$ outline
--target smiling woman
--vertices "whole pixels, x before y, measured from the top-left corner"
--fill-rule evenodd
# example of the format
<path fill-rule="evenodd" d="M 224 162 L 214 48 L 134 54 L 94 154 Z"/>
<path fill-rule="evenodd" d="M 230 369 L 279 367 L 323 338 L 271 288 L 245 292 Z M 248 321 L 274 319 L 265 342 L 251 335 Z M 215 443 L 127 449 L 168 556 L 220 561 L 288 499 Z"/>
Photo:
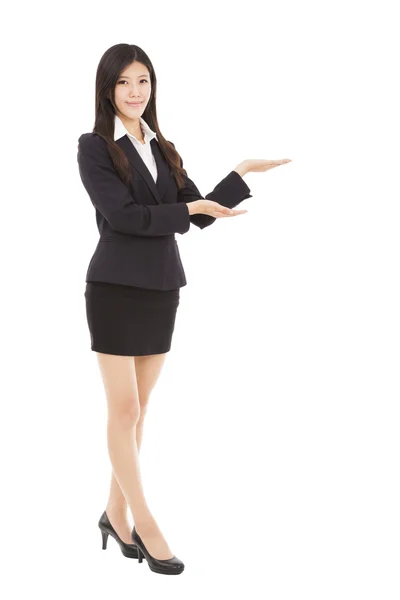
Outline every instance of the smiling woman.
<path fill-rule="evenodd" d="M 187 203 L 177 203 L 177 181 L 182 182 L 179 156 L 171 144 L 162 137 L 157 124 L 154 93 L 156 80 L 152 64 L 146 54 L 138 46 L 119 44 L 105 51 L 98 66 L 96 80 L 96 114 L 93 132 L 81 134 L 78 145 L 78 164 L 82 182 L 95 208 L 100 238 L 86 274 L 85 303 L 92 350 L 96 352 L 103 380 L 109 412 L 108 427 L 108 445 L 112 467 L 110 494 L 106 508 L 98 522 L 102 535 L 103 549 L 107 547 L 108 534 L 116 539 L 124 556 L 141 560 L 145 554 L 149 568 L 158 573 L 180 574 L 185 566 L 171 551 L 147 505 L 142 486 L 138 460 L 139 442 L 137 435 L 143 426 L 141 411 L 146 398 L 139 398 L 138 389 L 144 397 L 150 393 L 148 383 L 154 380 L 171 345 L 181 286 L 186 284 L 174 235 L 189 230 L 190 219 Z M 126 513 L 129 505 L 136 528 L 131 533 Z M 140 380 L 136 376 L 135 359 L 140 359 Z"/>
<path fill-rule="evenodd" d="M 96 352 L 104 384 L 108 407 L 108 445 L 112 467 L 111 487 L 107 506 L 98 522 L 105 550 L 108 534 L 119 543 L 125 557 L 145 559 L 150 569 L 157 573 L 178 574 L 184 570 L 184 563 L 172 553 L 146 502 L 139 469 L 137 434 L 143 424 L 141 409 L 148 398 L 148 381 L 154 382 L 165 357 L 170 350 L 180 296 L 180 289 L 187 283 L 175 236 L 189 231 L 191 222 L 202 230 L 221 218 L 245 213 L 232 209 L 245 199 L 251 197 L 250 190 L 242 177 L 242 165 L 230 171 L 205 198 L 183 168 L 183 162 L 173 143 L 163 137 L 158 124 L 156 106 L 157 81 L 152 63 L 144 51 L 136 45 L 117 44 L 106 51 L 99 63 L 96 78 L 96 113 L 94 131 L 81 134 L 78 141 L 78 162 L 81 179 L 95 209 L 100 238 L 87 270 L 85 296 L 87 320 L 92 350 Z M 129 541 L 126 512 L 129 506 L 135 525 Z"/>

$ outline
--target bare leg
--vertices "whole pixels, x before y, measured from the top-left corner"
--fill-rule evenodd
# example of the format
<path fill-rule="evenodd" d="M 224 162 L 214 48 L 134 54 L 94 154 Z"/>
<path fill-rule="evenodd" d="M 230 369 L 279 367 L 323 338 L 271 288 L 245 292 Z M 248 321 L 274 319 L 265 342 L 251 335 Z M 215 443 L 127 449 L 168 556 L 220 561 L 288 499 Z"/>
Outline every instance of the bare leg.
<path fill-rule="evenodd" d="M 106 393 L 108 408 L 108 415 L 107 434 L 108 448 L 114 474 L 133 517 L 136 528 L 148 550 L 155 558 L 164 559 L 170 558 L 174 555 L 169 548 L 145 500 L 140 473 L 139 462 L 139 455 L 136 436 L 136 428 L 141 414 L 138 385 L 136 375 L 136 362 L 133 357 L 129 357 L 97 353 L 98 360 Z"/>
<path fill-rule="evenodd" d="M 137 383 L 139 396 L 140 408 L 140 418 L 136 425 L 136 440 L 139 455 L 142 442 L 144 420 L 151 392 L 156 384 L 167 355 L 167 353 L 162 354 L 134 357 L 135 361 Z M 111 523 L 121 539 L 127 543 L 132 543 L 131 535 L 132 527 L 127 512 L 127 503 L 112 469 L 109 497 L 106 509 L 107 515 Z"/>

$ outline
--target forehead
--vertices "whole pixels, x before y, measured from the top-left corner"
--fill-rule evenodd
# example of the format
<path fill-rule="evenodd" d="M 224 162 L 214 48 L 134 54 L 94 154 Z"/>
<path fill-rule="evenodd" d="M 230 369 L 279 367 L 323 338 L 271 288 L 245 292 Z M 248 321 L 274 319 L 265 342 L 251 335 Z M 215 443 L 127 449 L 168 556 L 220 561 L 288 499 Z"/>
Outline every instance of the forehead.
<path fill-rule="evenodd" d="M 121 72 L 121 76 L 125 76 L 131 78 L 135 78 L 141 76 L 149 76 L 149 72 L 147 68 L 144 64 L 137 62 L 134 63 L 124 68 Z"/>

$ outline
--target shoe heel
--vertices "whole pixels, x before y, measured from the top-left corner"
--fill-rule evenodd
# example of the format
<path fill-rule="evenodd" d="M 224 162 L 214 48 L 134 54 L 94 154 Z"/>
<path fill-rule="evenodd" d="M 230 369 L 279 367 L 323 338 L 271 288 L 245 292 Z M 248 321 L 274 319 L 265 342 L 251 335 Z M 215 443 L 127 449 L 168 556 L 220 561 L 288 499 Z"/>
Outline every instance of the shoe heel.
<path fill-rule="evenodd" d="M 137 546 L 138 557 L 138 561 L 140 564 L 143 560 L 144 555 L 141 551 L 139 547 Z"/>
<path fill-rule="evenodd" d="M 106 549 L 107 547 L 107 543 L 108 535 L 110 535 L 106 532 L 102 531 L 102 549 Z"/>

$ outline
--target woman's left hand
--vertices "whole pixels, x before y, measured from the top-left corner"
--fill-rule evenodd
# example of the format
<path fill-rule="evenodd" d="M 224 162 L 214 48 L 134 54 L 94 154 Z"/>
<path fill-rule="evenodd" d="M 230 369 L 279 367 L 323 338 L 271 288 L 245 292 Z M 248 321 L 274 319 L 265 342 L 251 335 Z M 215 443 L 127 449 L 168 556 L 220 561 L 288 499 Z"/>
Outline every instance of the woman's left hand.
<path fill-rule="evenodd" d="M 291 162 L 291 159 L 270 160 L 262 159 L 245 159 L 240 165 L 245 173 L 252 172 L 263 172 L 271 169 L 286 163 Z"/>

